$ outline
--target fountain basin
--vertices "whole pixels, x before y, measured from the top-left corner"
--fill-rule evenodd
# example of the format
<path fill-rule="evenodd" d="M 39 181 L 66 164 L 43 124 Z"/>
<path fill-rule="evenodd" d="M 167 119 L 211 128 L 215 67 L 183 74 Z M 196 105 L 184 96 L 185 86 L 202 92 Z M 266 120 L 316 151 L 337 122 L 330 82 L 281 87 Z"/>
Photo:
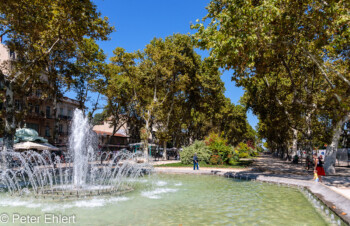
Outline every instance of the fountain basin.
<path fill-rule="evenodd" d="M 100 186 L 102 185 L 94 186 L 88 186 L 77 188 L 73 185 L 66 185 L 62 186 L 56 186 L 51 189 L 41 190 L 39 193 L 35 194 L 35 198 L 59 200 L 80 199 L 98 196 L 112 196 L 110 195 L 116 196 L 124 194 L 133 190 L 133 188 L 126 186 L 118 187 L 118 189 L 113 186 Z"/>
<path fill-rule="evenodd" d="M 43 199 L 11 197 L 6 194 L 0 194 L 0 209 L 5 208 L 8 213 L 32 214 L 43 217 L 47 213 L 60 214 L 64 215 L 75 214 L 77 221 L 77 225 L 192 225 L 250 225 L 254 224 L 263 225 L 338 225 L 338 219 L 333 217 L 331 212 L 324 213 L 310 202 L 308 196 L 296 188 L 280 186 L 274 184 L 262 183 L 254 181 L 236 180 L 222 177 L 202 175 L 152 175 L 147 177 L 129 179 L 128 183 L 135 189 L 125 194 L 90 197 L 78 200 L 43 200 Z"/>

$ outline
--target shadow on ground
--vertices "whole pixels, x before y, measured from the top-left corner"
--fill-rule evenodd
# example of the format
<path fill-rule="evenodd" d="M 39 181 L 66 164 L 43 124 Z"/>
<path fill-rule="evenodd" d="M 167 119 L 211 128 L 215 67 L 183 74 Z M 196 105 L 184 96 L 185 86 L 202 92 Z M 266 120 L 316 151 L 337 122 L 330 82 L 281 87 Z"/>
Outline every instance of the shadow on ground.
<path fill-rule="evenodd" d="M 313 172 L 312 168 L 307 170 L 305 162 L 296 164 L 293 164 L 289 161 L 283 160 L 279 158 L 272 157 L 272 155 L 262 155 L 255 159 L 251 166 L 251 170 L 243 171 L 236 173 L 236 177 L 241 177 L 243 178 L 249 176 L 249 178 L 254 179 L 260 174 L 262 174 L 265 176 L 277 177 L 293 179 L 304 180 L 312 180 L 313 176 Z M 325 185 L 340 187 L 350 187 L 350 167 L 336 167 L 336 174 L 323 177 L 323 181 Z"/>

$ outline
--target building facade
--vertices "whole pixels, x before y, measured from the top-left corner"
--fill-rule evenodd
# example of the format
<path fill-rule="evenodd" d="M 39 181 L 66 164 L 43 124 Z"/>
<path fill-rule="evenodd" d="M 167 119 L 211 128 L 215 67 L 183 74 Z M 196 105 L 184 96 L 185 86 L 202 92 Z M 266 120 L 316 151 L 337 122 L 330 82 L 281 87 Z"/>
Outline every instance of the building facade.
<path fill-rule="evenodd" d="M 102 125 L 96 125 L 93 127 L 93 131 L 98 135 L 99 141 L 99 148 L 103 151 L 119 151 L 117 150 L 128 148 L 128 131 L 127 124 L 122 125 L 120 129 L 113 135 L 113 127 L 110 122 L 111 121 L 104 121 Z"/>
<path fill-rule="evenodd" d="M 61 98 L 57 104 L 56 111 L 55 115 L 53 111 L 54 107 L 52 100 L 48 99 L 48 100 L 38 102 L 35 97 L 30 100 L 28 109 L 26 117 L 24 119 L 25 127 L 33 129 L 37 131 L 39 135 L 49 140 L 49 142 L 57 146 L 65 146 L 68 142 L 68 137 L 70 133 L 70 125 L 73 115 L 74 110 L 78 107 L 79 103 L 72 99 L 65 97 Z"/>
<path fill-rule="evenodd" d="M 56 115 L 54 112 L 54 103 L 53 99 L 49 97 L 45 98 L 42 97 L 42 93 L 40 87 L 32 89 L 34 90 L 31 95 L 25 97 L 14 94 L 15 106 L 16 115 L 20 115 L 20 123 L 18 123 L 18 128 L 25 127 L 33 129 L 37 131 L 39 135 L 47 139 L 50 143 L 60 147 L 61 146 L 64 150 L 68 142 L 69 130 L 74 111 L 79 105 L 78 101 L 65 97 L 61 98 L 57 100 L 56 109 Z M 0 64 L 3 73 L 8 73 L 11 68 L 10 62 L 15 59 L 15 53 L 11 52 L 5 45 L 0 42 Z M 0 111 L 3 111 L 3 105 L 1 100 L 0 103 Z M 43 82 L 47 82 L 46 76 L 43 74 Z M 0 89 L 4 88 L 0 81 L 0 83 Z M 2 113 L 0 117 L 5 117 Z M 0 137 L 2 137 L 1 132 Z"/>

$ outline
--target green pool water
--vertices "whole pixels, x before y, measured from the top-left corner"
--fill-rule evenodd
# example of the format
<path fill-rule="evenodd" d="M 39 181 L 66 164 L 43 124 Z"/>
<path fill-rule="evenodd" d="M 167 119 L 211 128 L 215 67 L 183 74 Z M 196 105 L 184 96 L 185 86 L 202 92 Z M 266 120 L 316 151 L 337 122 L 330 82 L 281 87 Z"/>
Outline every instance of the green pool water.
<path fill-rule="evenodd" d="M 70 221 L 71 225 L 318 225 L 329 225 L 329 221 L 310 203 L 304 194 L 297 189 L 264 183 L 236 180 L 215 176 L 191 175 L 154 175 L 138 179 L 134 183 L 135 190 L 121 196 L 98 197 L 71 201 L 61 201 L 39 200 L 32 198 L 26 198 L 12 197 L 4 193 L 0 193 L 0 220 L 7 220 L 2 218 L 4 214 L 8 216 L 8 222 L 14 225 L 20 225 L 20 217 L 25 217 L 27 225 L 43 225 L 47 223 L 61 223 Z M 31 222 L 28 217 L 36 217 L 35 223 Z"/>

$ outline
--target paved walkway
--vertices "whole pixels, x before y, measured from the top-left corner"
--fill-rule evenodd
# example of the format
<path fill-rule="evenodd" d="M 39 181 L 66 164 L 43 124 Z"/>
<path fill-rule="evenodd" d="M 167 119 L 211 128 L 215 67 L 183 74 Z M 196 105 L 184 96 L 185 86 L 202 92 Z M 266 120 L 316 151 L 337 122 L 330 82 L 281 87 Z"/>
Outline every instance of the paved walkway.
<path fill-rule="evenodd" d="M 277 158 L 272 158 L 271 155 L 263 155 L 258 158 L 253 164 L 252 169 L 254 171 L 262 172 L 264 175 L 302 180 L 311 181 L 313 177 L 313 169 L 307 170 L 304 164 L 292 164 L 284 160 Z M 344 196 L 350 200 L 350 167 L 336 167 L 336 174 L 322 177 L 324 186 L 325 185 L 334 191 Z"/>
<path fill-rule="evenodd" d="M 307 170 L 306 169 L 304 164 L 293 164 L 284 160 L 278 158 L 274 158 L 269 155 L 264 155 L 255 159 L 251 167 L 247 168 L 210 168 L 200 167 L 200 171 L 209 172 L 213 171 L 230 172 L 240 172 L 259 173 L 268 176 L 272 176 L 279 177 L 302 180 L 312 180 L 313 176 L 313 169 Z M 323 179 L 323 184 L 335 188 L 334 190 L 340 191 L 343 190 L 350 190 L 350 167 L 336 167 L 336 175 L 332 175 L 321 178 Z M 157 167 L 158 170 L 163 172 L 168 171 L 170 172 L 181 171 L 184 173 L 200 173 L 194 170 L 190 167 Z M 154 165 L 159 165 L 171 163 L 176 163 L 181 161 L 175 160 L 171 160 L 169 161 L 158 161 L 150 162 Z M 350 196 L 350 192 L 345 194 Z"/>
<path fill-rule="evenodd" d="M 291 178 L 309 180 L 313 179 L 313 169 L 306 170 L 305 164 L 293 164 L 288 161 L 282 160 L 278 158 L 274 158 L 269 155 L 264 155 L 257 158 L 254 162 L 252 166 L 253 171 L 261 172 L 265 174 L 279 175 L 284 177 Z M 322 178 L 325 185 L 329 186 L 333 186 L 339 188 L 350 188 L 350 167 L 336 167 L 336 174 L 327 176 Z"/>
<path fill-rule="evenodd" d="M 200 170 L 194 170 L 190 167 L 155 167 L 155 171 L 160 173 L 181 174 L 214 174 L 228 177 L 253 179 L 266 182 L 279 183 L 305 187 L 320 199 L 339 216 L 350 225 L 350 168 L 344 167 L 336 167 L 337 174 L 335 175 L 323 177 L 323 183 L 317 183 L 313 181 L 313 173 L 312 169 L 308 170 L 305 169 L 304 164 L 292 164 L 289 162 L 276 158 L 271 157 L 271 155 L 264 155 L 255 159 L 251 167 L 247 168 L 233 169 L 235 168 L 200 168 Z M 178 161 L 159 161 L 151 163 L 155 165 L 159 165 Z"/>

